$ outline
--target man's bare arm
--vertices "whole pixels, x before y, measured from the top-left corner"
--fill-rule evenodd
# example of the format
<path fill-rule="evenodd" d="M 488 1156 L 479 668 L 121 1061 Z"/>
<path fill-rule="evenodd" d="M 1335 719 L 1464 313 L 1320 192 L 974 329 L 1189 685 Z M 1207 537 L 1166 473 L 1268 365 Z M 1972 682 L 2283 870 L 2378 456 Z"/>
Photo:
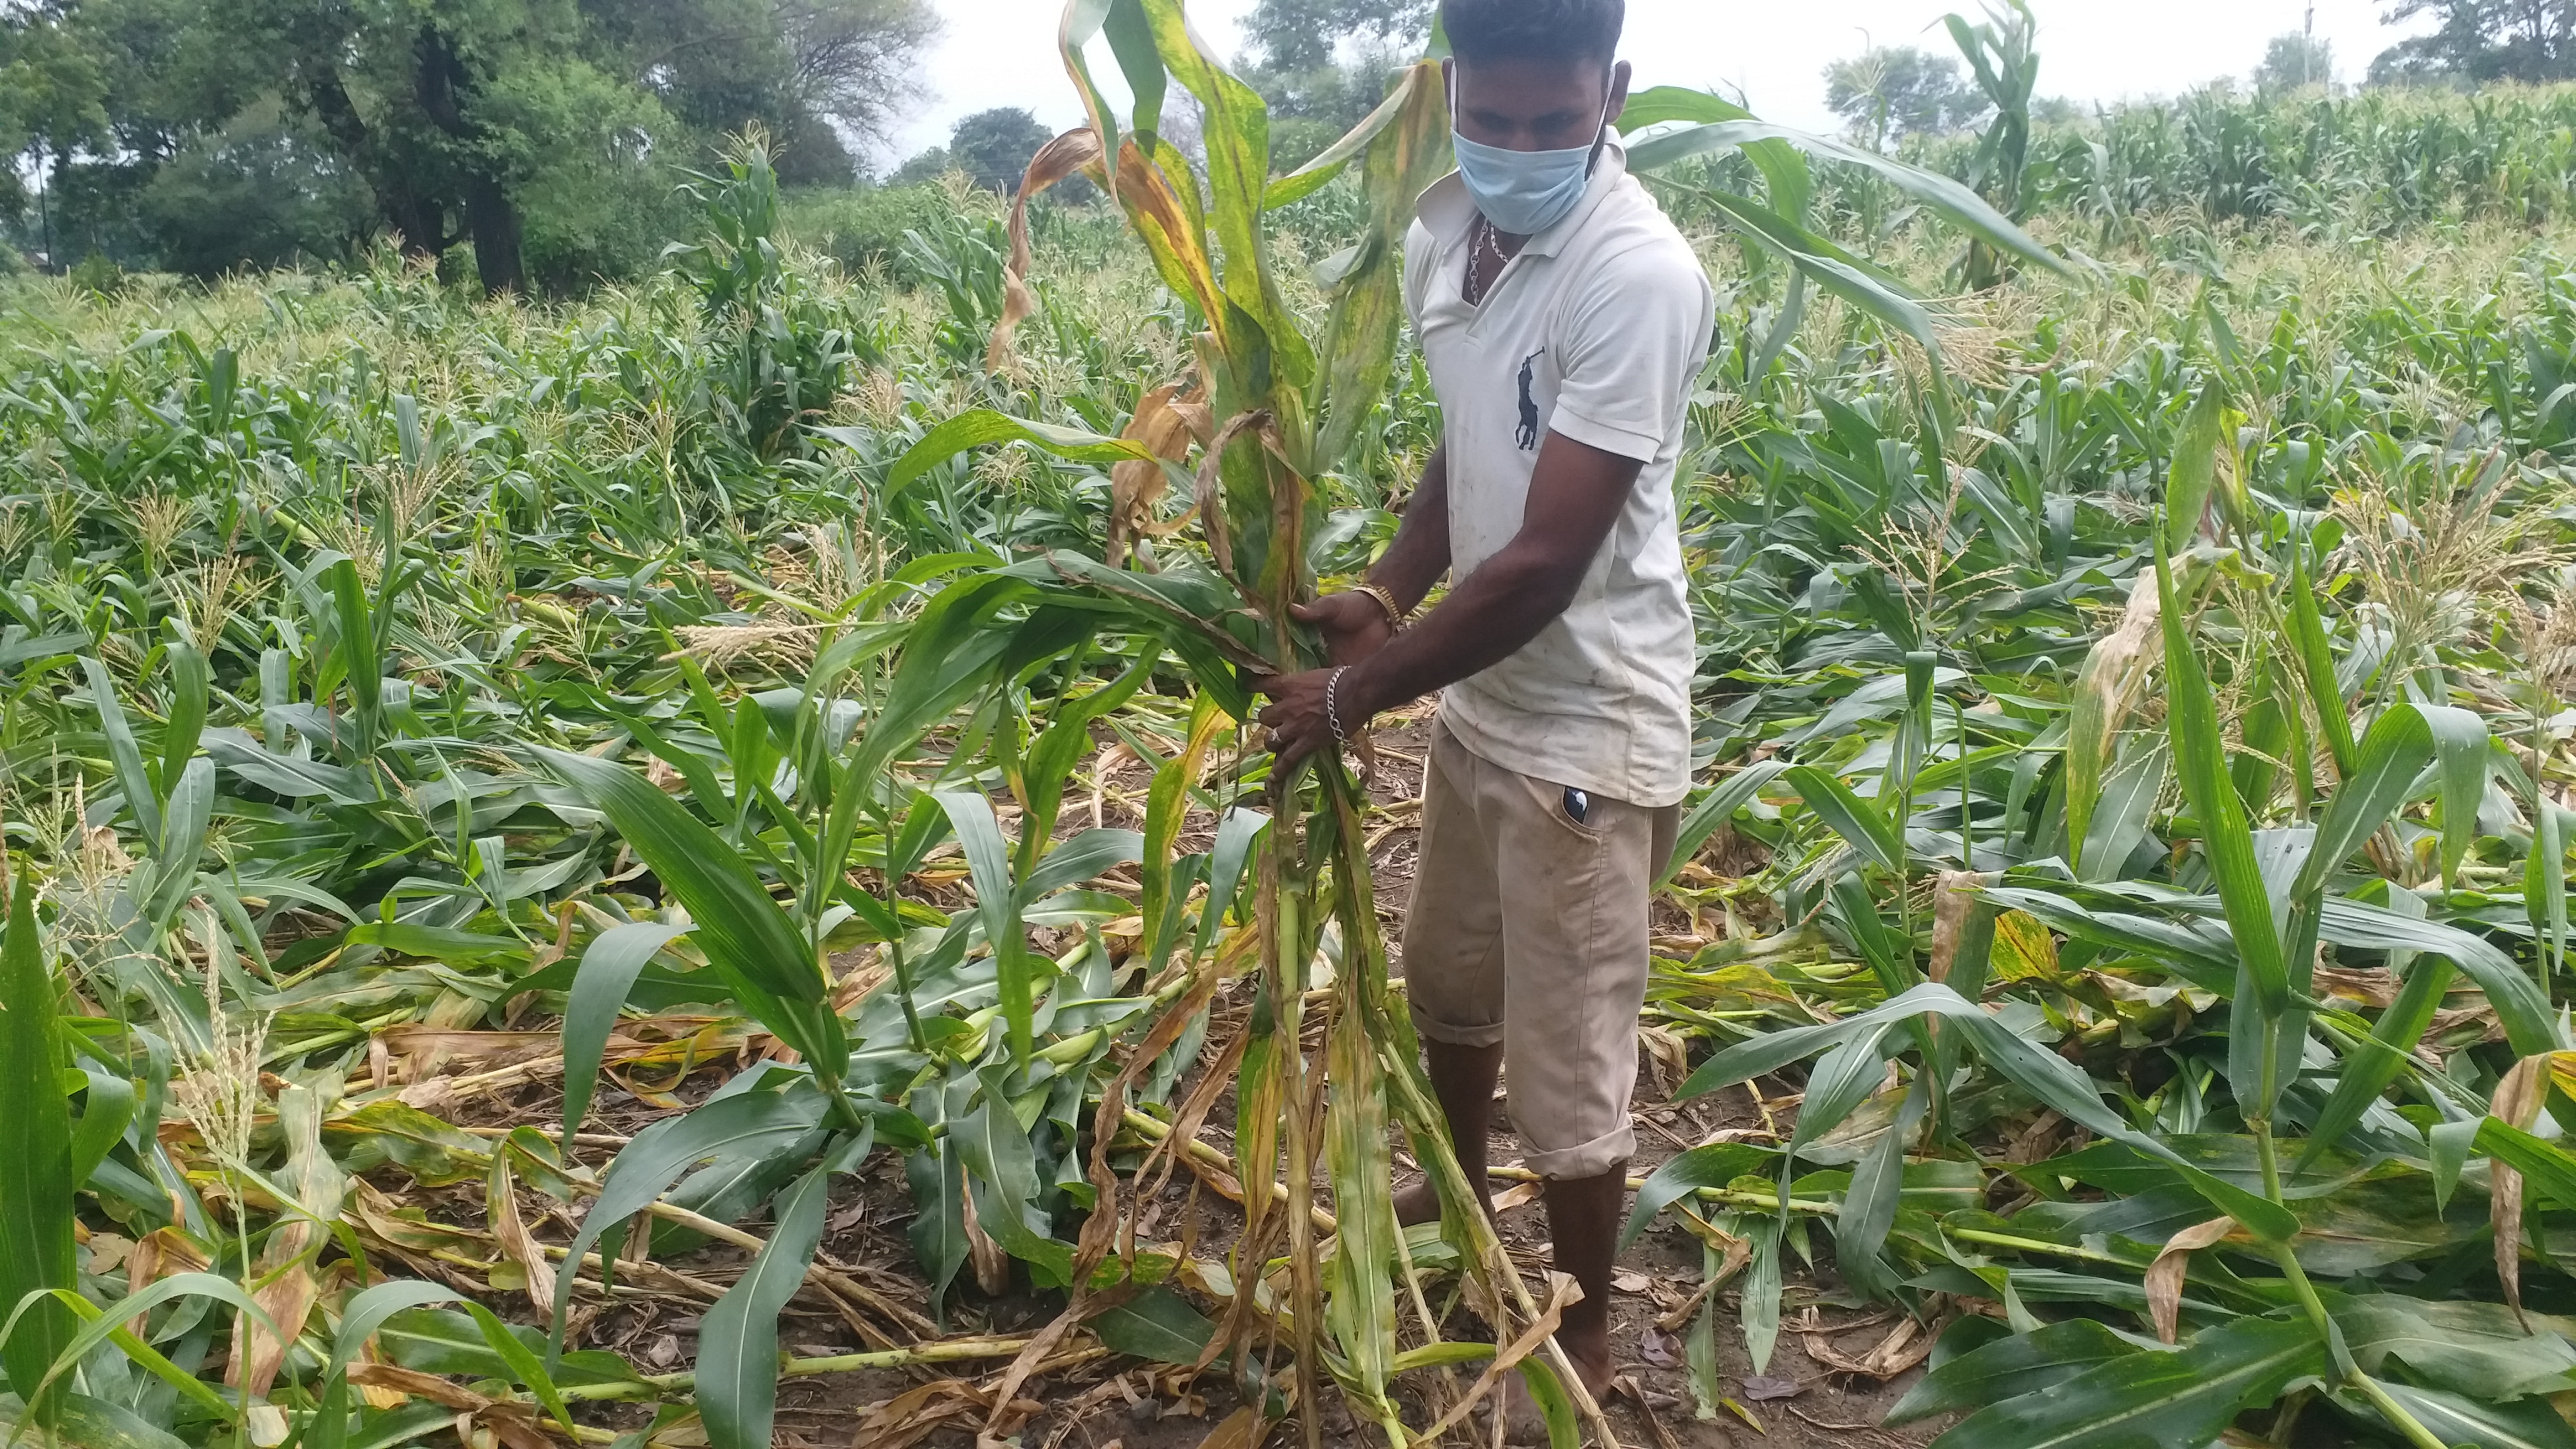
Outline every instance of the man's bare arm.
<path fill-rule="evenodd" d="M 1638 460 L 1606 452 L 1551 431 L 1535 465 L 1520 530 L 1513 540 L 1456 586 L 1439 607 L 1368 660 L 1352 669 L 1340 686 L 1340 705 L 1347 723 L 1383 711 L 1486 669 L 1521 649 L 1569 606 L 1617 519 L 1644 465 Z M 1441 562 L 1447 564 L 1445 495 L 1442 501 Z"/>

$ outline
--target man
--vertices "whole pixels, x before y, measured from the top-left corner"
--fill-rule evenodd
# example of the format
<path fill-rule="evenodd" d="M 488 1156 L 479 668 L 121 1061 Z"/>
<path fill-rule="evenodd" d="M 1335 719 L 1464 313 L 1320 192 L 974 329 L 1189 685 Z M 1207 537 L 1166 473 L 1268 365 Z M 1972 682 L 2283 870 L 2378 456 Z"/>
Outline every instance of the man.
<path fill-rule="evenodd" d="M 1462 1167 L 1484 1192 L 1491 1097 L 1508 1056 L 1511 1118 L 1544 1188 L 1557 1262 L 1584 1290 L 1558 1336 L 1597 1396 L 1615 1373 L 1608 1318 L 1611 1269 L 1624 1199 L 1638 1018 L 1648 974 L 1649 887 L 1671 850 L 1689 775 L 1694 647 L 1672 491 L 1688 398 L 1712 340 L 1714 296 L 1695 254 L 1627 169 L 1616 133 L 1631 69 L 1615 59 L 1625 0 L 1443 0 L 1459 170 L 1425 192 L 1406 247 L 1406 301 L 1444 418 L 1444 432 L 1392 544 L 1359 590 L 1323 597 L 1298 615 L 1324 631 L 1337 667 L 1272 681 L 1263 715 L 1283 770 L 1313 751 L 1339 747 L 1375 713 L 1442 689 L 1425 784 L 1420 862 L 1402 950 L 1409 1002 Z M 1407 1222 L 1436 1217 L 1437 1200 L 1420 1184 L 1398 1197 Z M 1455 581 L 1443 603 L 1409 627 L 1404 618 L 1445 574 Z"/>

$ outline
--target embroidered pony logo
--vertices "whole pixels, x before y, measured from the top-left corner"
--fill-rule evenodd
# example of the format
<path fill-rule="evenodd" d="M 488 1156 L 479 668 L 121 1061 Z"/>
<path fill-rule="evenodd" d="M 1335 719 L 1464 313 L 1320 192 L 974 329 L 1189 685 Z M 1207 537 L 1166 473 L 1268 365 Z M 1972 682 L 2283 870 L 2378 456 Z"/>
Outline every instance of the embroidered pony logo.
<path fill-rule="evenodd" d="M 1525 452 L 1535 449 L 1539 435 L 1539 411 L 1533 395 L 1534 363 L 1538 357 L 1545 355 L 1547 349 L 1543 348 L 1525 358 L 1518 376 L 1518 399 L 1520 422 L 1517 434 L 1518 447 Z"/>

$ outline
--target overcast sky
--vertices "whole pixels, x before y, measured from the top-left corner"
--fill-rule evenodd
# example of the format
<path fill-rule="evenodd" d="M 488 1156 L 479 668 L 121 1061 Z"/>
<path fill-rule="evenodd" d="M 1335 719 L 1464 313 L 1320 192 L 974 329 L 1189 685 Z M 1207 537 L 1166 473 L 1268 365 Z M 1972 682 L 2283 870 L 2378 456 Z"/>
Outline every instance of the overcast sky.
<path fill-rule="evenodd" d="M 1951 9 L 1973 14 L 1976 0 L 1630 0 L 1625 55 L 1635 63 L 1638 87 L 1667 83 L 1742 92 L 1758 115 L 1783 124 L 1830 130 L 1835 120 L 1823 105 L 1822 67 L 1866 45 L 1914 43 L 1944 55 L 1955 53 L 1938 22 Z M 2040 94 L 2088 102 L 2171 95 L 2223 75 L 2242 77 L 2254 68 L 2271 36 L 2302 28 L 2309 0 L 2031 0 L 2040 25 Z M 893 160 L 942 142 L 955 118 L 991 106 L 1027 106 L 1053 129 L 1077 124 L 1081 116 L 1053 45 L 1063 0 L 935 0 L 945 26 L 927 61 L 928 99 L 918 116 L 898 130 Z M 2339 73 L 2353 81 L 2400 32 L 2379 23 L 2387 0 L 2315 0 L 2315 32 L 2332 43 Z M 1240 50 L 1239 22 L 1254 0 L 1188 0 L 1193 24 L 1230 60 Z"/>

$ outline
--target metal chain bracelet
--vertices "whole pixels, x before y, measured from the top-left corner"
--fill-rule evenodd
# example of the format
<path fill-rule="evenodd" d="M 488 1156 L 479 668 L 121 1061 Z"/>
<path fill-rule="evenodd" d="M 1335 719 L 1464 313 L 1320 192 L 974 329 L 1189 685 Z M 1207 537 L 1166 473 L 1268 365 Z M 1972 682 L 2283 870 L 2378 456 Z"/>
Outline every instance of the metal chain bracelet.
<path fill-rule="evenodd" d="M 1345 746 L 1349 743 L 1338 716 L 1337 694 L 1340 681 L 1349 666 L 1336 667 L 1328 679 L 1325 694 L 1325 709 L 1328 727 L 1337 746 Z"/>

